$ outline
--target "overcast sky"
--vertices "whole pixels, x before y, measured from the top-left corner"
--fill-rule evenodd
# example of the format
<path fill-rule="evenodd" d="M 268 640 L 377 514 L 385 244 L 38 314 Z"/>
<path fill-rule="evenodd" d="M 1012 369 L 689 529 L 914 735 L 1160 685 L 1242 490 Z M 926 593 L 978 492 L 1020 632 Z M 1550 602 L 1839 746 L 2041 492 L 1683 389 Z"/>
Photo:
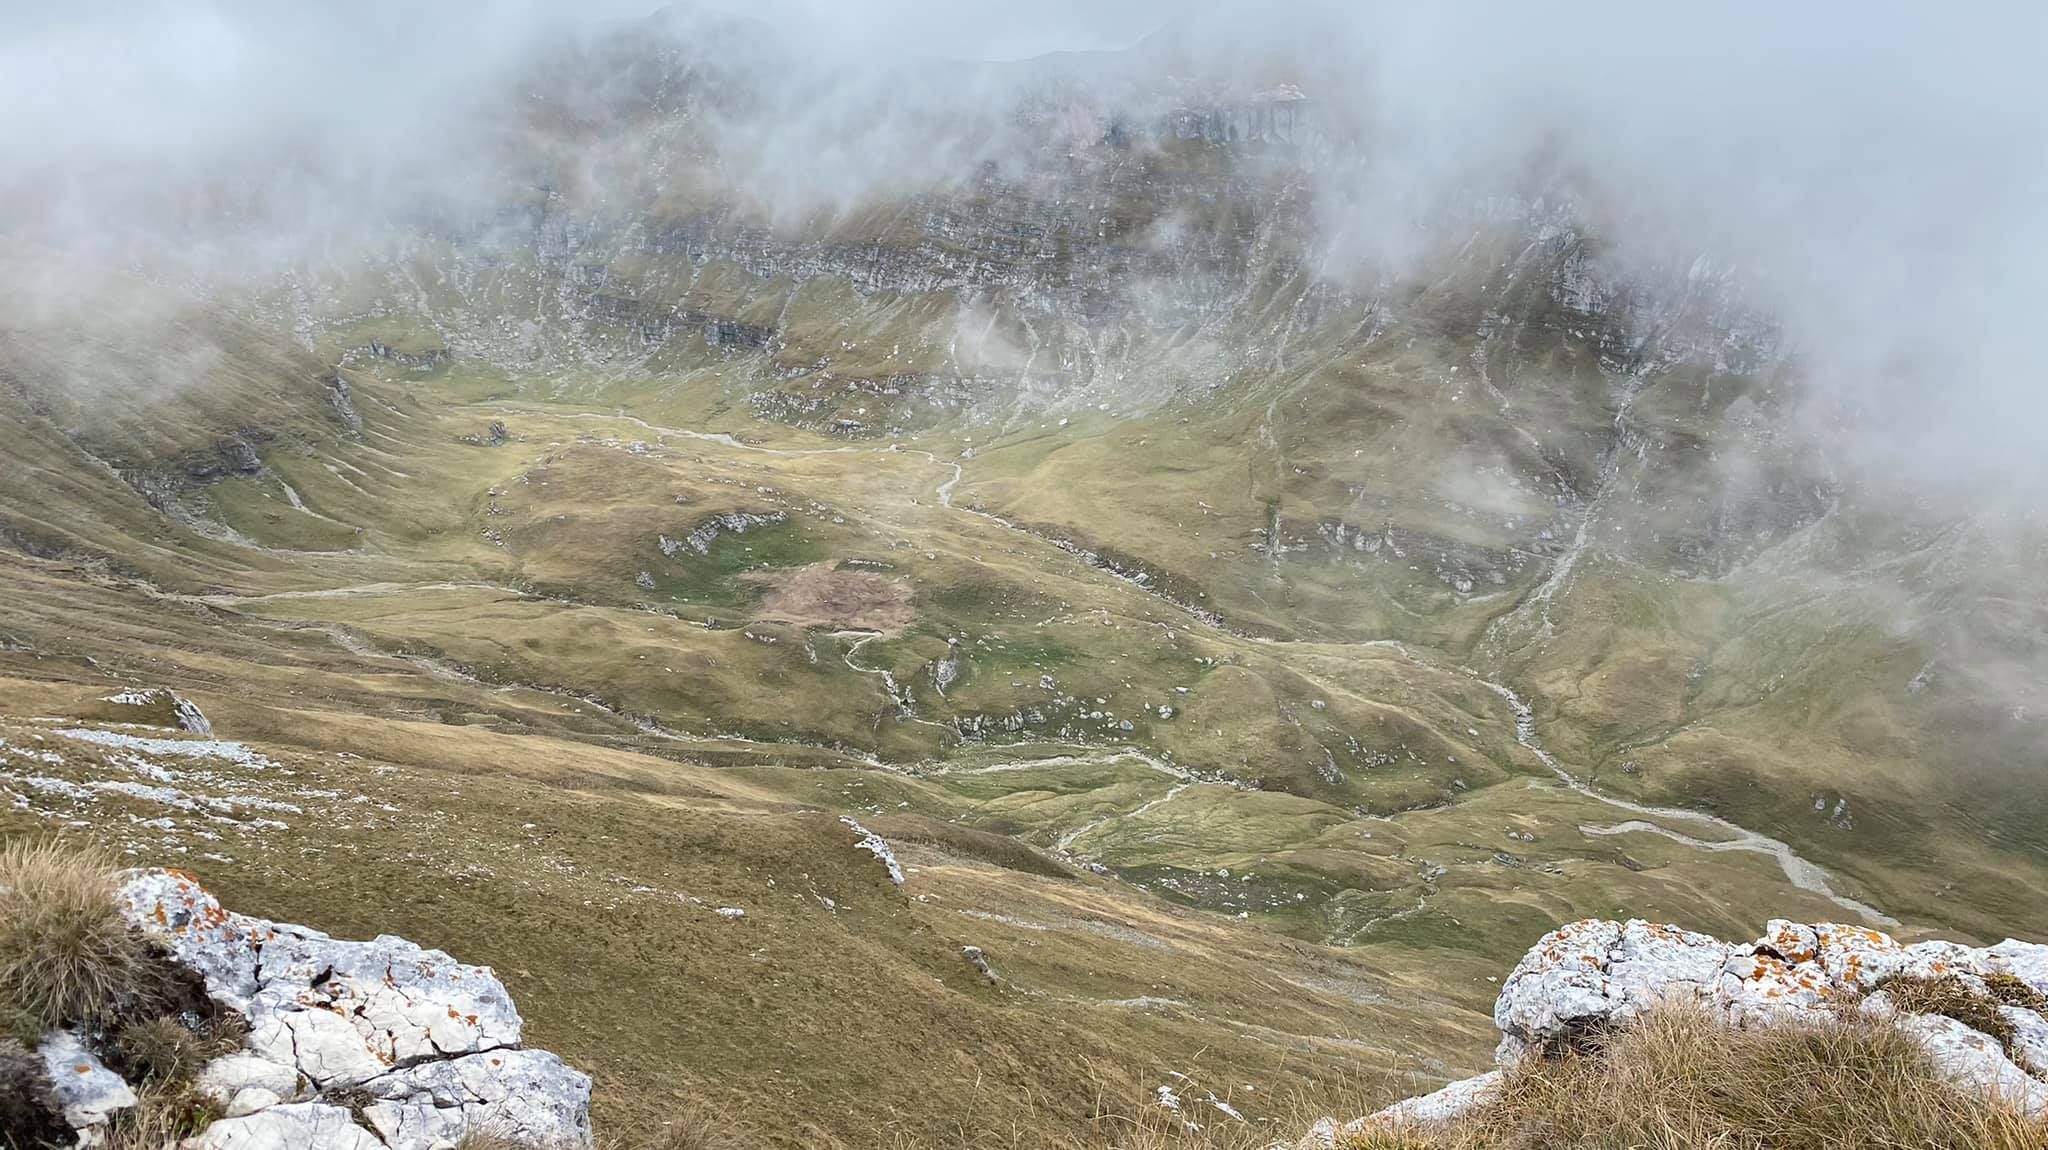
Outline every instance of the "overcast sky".
<path fill-rule="evenodd" d="M 807 27 L 828 38 L 923 55 L 979 60 L 1018 60 L 1058 51 L 1100 51 L 1126 48 L 1165 23 L 1201 6 L 1198 0 L 860 0 L 848 3 L 831 0 L 721 0 L 719 7 L 787 27 Z"/>
<path fill-rule="evenodd" d="M 1815 382 L 1870 414 L 1869 436 L 1900 460 L 2021 462 L 2048 482 L 2048 411 L 2038 334 L 2048 305 L 2048 94 L 2040 52 L 2048 37 L 2048 5 L 2032 0 L 1625 3 L 1621 0 L 1227 4 L 1132 0 L 715 0 L 768 23 L 830 76 L 767 74 L 770 120 L 724 143 L 792 198 L 889 190 L 974 158 L 975 140 L 934 140 L 930 112 L 972 104 L 975 94 L 949 88 L 957 72 L 886 65 L 930 55 L 995 60 L 1125 48 L 1163 26 L 1216 66 L 1277 49 L 1291 56 L 1325 111 L 1365 125 L 1369 144 L 1318 173 L 1325 227 L 1357 259 L 1396 257 L 1434 205 L 1509 189 L 1539 146 L 1576 163 L 1610 214 L 1604 222 L 1626 253 L 1738 269 L 1806 356 Z M 534 46 L 648 14 L 637 0 L 305 0 L 13 0 L 0 6 L 0 196 L 32 196 L 78 236 L 116 229 L 142 197 L 200 178 L 261 191 L 306 219 L 347 224 L 352 204 L 408 198 L 461 163 L 407 145 L 461 137 L 478 107 L 512 98 L 501 80 Z"/>

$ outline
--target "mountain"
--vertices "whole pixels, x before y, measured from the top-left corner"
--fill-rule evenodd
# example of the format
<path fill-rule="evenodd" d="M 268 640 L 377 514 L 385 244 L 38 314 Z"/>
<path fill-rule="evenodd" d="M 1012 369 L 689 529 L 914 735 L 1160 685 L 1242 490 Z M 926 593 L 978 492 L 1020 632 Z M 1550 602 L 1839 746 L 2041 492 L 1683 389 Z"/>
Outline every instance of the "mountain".
<path fill-rule="evenodd" d="M 1906 490 L 1817 423 L 1808 365 L 1736 271 L 1699 256 L 1639 259 L 1609 234 L 1613 205 L 1561 163 L 1517 167 L 1512 193 L 1448 199 L 1368 254 L 1335 218 L 1374 138 L 1327 73 L 1248 50 L 1219 70 L 1200 36 L 1160 35 L 1125 53 L 843 70 L 754 23 L 673 11 L 543 53 L 476 99 L 490 114 L 461 135 L 423 125 L 375 168 L 403 192 L 265 260 L 180 260 L 236 237 L 294 232 L 294 201 L 221 180 L 133 245 L 81 246 L 29 213 L 0 250 L 0 833 L 72 828 L 149 864 L 185 867 L 238 908 L 342 935 L 393 932 L 497 969 L 541 1043 L 594 1075 L 600 1128 L 642 1131 L 685 1095 L 736 1112 L 774 1145 L 866 1145 L 882 1129 L 915 1145 L 1026 1127 L 1085 1133 L 1106 1095 L 1142 1101 L 1182 1073 L 1278 1135 L 1304 1099 L 1389 1071 L 1370 1108 L 1486 1062 L 1497 973 L 1560 922 L 1634 916 L 1751 938 L 1774 916 L 1993 942 L 2048 916 L 2041 529 L 2003 503 Z M 146 737 L 108 697 L 171 687 L 252 756 L 186 768 L 176 746 L 121 753 L 79 730 Z M 900 887 L 857 846 L 871 830 L 903 860 Z"/>

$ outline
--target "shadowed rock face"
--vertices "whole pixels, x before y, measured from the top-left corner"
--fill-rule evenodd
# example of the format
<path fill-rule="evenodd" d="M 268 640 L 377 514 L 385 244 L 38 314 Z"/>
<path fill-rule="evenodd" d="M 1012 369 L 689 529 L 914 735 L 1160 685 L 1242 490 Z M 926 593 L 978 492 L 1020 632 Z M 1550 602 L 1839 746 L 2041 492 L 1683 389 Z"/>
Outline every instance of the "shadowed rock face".
<path fill-rule="evenodd" d="M 1858 926 L 1771 920 L 1764 936 L 1752 943 L 1730 943 L 1671 925 L 1588 919 L 1563 926 L 1539 939 L 1507 978 L 1494 1008 L 1501 1036 L 1496 1069 L 1343 1125 L 1325 1118 L 1298 1145 L 1303 1148 L 1326 1147 L 1372 1123 L 1448 1121 L 1493 1096 L 1505 1071 L 1524 1059 L 1557 1054 L 1667 1002 L 1696 1002 L 1734 1027 L 1824 1021 L 1846 1002 L 1869 1014 L 1892 1018 L 1927 1050 L 1939 1073 L 1970 1090 L 1995 1094 L 2032 1115 L 2048 1115 L 2048 1075 L 2040 1056 L 2048 1051 L 2048 1019 L 2031 1007 L 2003 1003 L 1993 1007 L 2010 1034 L 2002 1040 L 1942 1014 L 1910 1012 L 1883 988 L 1889 980 L 1955 980 L 1965 992 L 1993 1000 L 1992 982 L 2021 987 L 2034 1007 L 2048 994 L 2048 945 L 2008 940 L 1985 948 L 1935 940 L 1906 945 L 1880 931 Z"/>
<path fill-rule="evenodd" d="M 201 1085 L 223 1105 L 226 1115 L 196 1143 L 203 1148 L 317 1147 L 326 1150 L 417 1150 L 450 1144 L 466 1130 L 487 1127 L 539 1145 L 588 1145 L 590 1079 L 547 1052 L 522 1048 L 520 1015 L 494 973 L 390 935 L 365 942 L 332 939 L 316 930 L 230 913 L 192 879 L 174 870 L 134 872 L 119 894 L 129 920 L 206 979 L 207 990 L 221 1005 L 241 1011 L 251 1024 L 245 1049 L 215 1061 L 202 1072 Z M 98 1116 L 134 1101 L 118 1077 L 101 1069 L 109 1081 L 92 1107 Z M 65 1098 L 67 1115 L 93 1101 Z"/>

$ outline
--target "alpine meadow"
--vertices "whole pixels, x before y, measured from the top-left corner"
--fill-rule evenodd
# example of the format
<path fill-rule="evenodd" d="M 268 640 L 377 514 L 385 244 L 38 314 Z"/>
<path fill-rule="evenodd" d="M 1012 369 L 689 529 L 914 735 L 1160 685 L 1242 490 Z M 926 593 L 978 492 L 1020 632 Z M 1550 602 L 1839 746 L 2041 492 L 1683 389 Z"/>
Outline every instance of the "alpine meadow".
<path fill-rule="evenodd" d="M 0 1147 L 156 1150 L 1814 1150 L 2048 1147 L 2048 396 L 2038 343 L 2048 283 L 2048 91 L 2035 58 L 2048 18 L 2026 3 L 1726 5 L 924 0 L 444 3 L 28 3 L 0 28 Z"/>

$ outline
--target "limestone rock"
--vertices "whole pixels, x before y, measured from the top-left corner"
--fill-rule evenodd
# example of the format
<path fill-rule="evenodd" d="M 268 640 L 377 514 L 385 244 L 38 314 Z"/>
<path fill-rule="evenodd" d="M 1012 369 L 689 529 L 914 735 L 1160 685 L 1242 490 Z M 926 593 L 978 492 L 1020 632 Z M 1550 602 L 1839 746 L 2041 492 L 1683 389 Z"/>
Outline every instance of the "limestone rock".
<path fill-rule="evenodd" d="M 190 876 L 176 870 L 149 870 L 130 874 L 117 895 L 125 916 L 142 931 L 168 948 L 173 958 L 202 975 L 213 998 L 246 1013 L 250 998 L 256 991 L 257 943 L 250 930 L 258 921 L 229 913 Z"/>
<path fill-rule="evenodd" d="M 524 1145 L 551 1147 L 588 1144 L 588 1118 L 589 1078 L 565 1066 L 554 1054 L 536 1050 L 495 1050 L 445 1061 L 427 1062 L 368 1081 L 363 1088 L 378 1100 L 364 1107 L 364 1114 L 390 1147 L 435 1146 L 451 1144 L 467 1130 L 481 1128 L 501 1133 Z"/>
<path fill-rule="evenodd" d="M 1956 977 L 1981 990 L 1983 976 L 2007 972 L 2030 982 L 2048 983 L 2048 946 L 2008 940 L 1990 948 L 1974 948 L 1940 940 L 1904 945 L 1883 932 L 1859 926 L 1771 921 L 1763 937 L 1750 944 L 1729 944 L 1691 931 L 1637 920 L 1624 923 L 1588 920 L 1566 925 L 1539 940 L 1510 975 L 1496 1004 L 1495 1019 L 1505 1038 L 1498 1058 L 1506 1064 L 1526 1051 L 1548 1049 L 1585 1031 L 1628 1020 L 1661 1000 L 1673 997 L 1701 1002 L 1735 1026 L 1816 1015 L 1832 1001 L 1868 992 L 1890 977 Z"/>
<path fill-rule="evenodd" d="M 385 1150 L 385 1145 L 355 1123 L 350 1111 L 341 1107 L 317 1103 L 298 1103 L 273 1106 L 249 1115 L 216 1121 L 200 1134 L 181 1143 L 180 1150 Z"/>
<path fill-rule="evenodd" d="M 1941 1015 L 1918 1014 L 1901 1016 L 1898 1024 L 1927 1050 L 1939 1073 L 1965 1087 L 1991 1093 L 2031 1115 L 2048 1115 L 2048 1084 L 2034 1078 L 2009 1058 L 1997 1040 L 1958 1021 Z"/>
<path fill-rule="evenodd" d="M 79 1035 L 65 1030 L 45 1035 L 37 1048 L 43 1060 L 65 1120 L 80 1136 L 80 1145 L 98 1145 L 101 1131 L 114 1112 L 136 1105 L 137 1097 L 126 1081 L 105 1066 L 87 1048 Z"/>
<path fill-rule="evenodd" d="M 1474 1077 L 1453 1082 L 1429 1094 L 1399 1102 L 1374 1114 L 1370 1120 L 1384 1122 L 1432 1122 L 1449 1120 L 1488 1100 L 1500 1087 L 1503 1072 L 1495 1069 Z"/>
<path fill-rule="evenodd" d="M 319 1086 L 353 1085 L 391 1069 L 427 1059 L 452 1057 L 520 1043 L 521 1021 L 506 991 L 488 968 L 461 964 L 441 951 L 424 949 L 402 938 L 381 936 L 369 942 L 340 941 L 301 927 L 265 924 L 257 975 L 260 989 L 249 1007 L 252 1049 L 265 1053 L 261 1037 L 268 1029 L 272 1041 L 284 1040 L 283 1053 L 298 1052 L 299 1068 Z"/>
<path fill-rule="evenodd" d="M 193 734 L 211 736 L 213 731 L 209 720 L 195 703 L 165 688 L 129 689 L 105 698 L 101 701 L 119 708 L 134 708 L 135 721 L 173 726 Z"/>
<path fill-rule="evenodd" d="M 2014 1034 L 2010 1049 L 2015 1061 L 2031 1067 L 2038 1071 L 2048 1072 L 2048 1020 L 2034 1010 L 2007 1005 L 1999 1008 L 2000 1016 L 2012 1027 Z"/>
<path fill-rule="evenodd" d="M 327 1150 L 442 1150 L 465 1130 L 485 1125 L 551 1147 L 588 1146 L 590 1080 L 547 1052 L 520 1048 L 522 1021 L 506 990 L 491 971 L 388 934 L 368 941 L 339 940 L 305 927 L 253 918 L 228 911 L 187 874 L 157 870 L 130 873 L 119 895 L 127 917 L 205 979 L 209 995 L 244 1014 L 251 1025 L 245 1049 L 206 1066 L 200 1082 L 230 1116 L 208 1131 L 200 1150 L 260 1150 L 273 1146 L 312 1146 Z M 362 1111 L 379 1133 L 373 1138 L 359 1126 L 334 1129 L 328 1095 L 374 1098 Z"/>
<path fill-rule="evenodd" d="M 1905 945 L 1883 932 L 1859 926 L 1774 920 L 1754 943 L 1729 943 L 1681 928 L 1642 921 L 1583 920 L 1560 927 L 1536 942 L 1506 979 L 1495 1005 L 1495 1023 L 1503 1035 L 1495 1059 L 1503 1069 L 1451 1084 L 1433 1094 L 1405 1101 L 1344 1127 L 1325 1119 L 1298 1146 L 1325 1147 L 1371 1123 L 1430 1122 L 1456 1117 L 1498 1088 L 1501 1073 L 1523 1058 L 1554 1053 L 1604 1029 L 1628 1022 L 1659 1003 L 1673 1000 L 1699 1004 L 1733 1027 L 1828 1019 L 1837 1003 L 1860 1000 L 1863 1011 L 1892 1017 L 1925 1048 L 1942 1074 L 1969 1089 L 1992 1092 L 2033 1114 L 2048 1114 L 2048 1017 L 2015 1005 L 1998 1008 L 2014 1032 L 2010 1047 L 1949 1017 L 1901 1013 L 1880 985 L 1890 977 L 1953 978 L 1981 992 L 1991 975 L 2008 975 L 2048 994 L 2048 945 L 2008 940 L 1984 949 L 1938 940 Z"/>
<path fill-rule="evenodd" d="M 905 881 L 904 873 L 893 851 L 885 840 L 852 818 L 842 815 L 839 821 L 861 836 L 854 848 L 868 852 L 884 865 L 893 885 L 902 886 Z"/>
<path fill-rule="evenodd" d="M 216 1059 L 204 1068 L 198 1082 L 199 1088 L 220 1102 L 227 1117 L 238 1117 L 287 1102 L 298 1101 L 310 1084 L 292 1067 L 249 1052 L 239 1052 Z"/>

